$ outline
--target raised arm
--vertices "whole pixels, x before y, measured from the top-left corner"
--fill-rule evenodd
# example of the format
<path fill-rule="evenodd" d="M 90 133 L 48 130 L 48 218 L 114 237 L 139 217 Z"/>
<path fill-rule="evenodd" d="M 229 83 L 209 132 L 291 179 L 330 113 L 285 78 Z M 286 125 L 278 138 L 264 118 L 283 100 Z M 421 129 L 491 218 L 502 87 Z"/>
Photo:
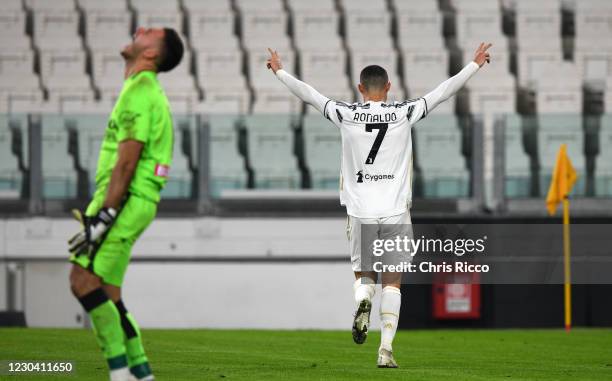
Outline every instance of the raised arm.
<path fill-rule="evenodd" d="M 493 45 L 481 43 L 477 50 L 476 49 L 474 60 L 467 65 L 457 74 L 442 83 L 432 91 L 427 94 L 423 97 L 426 101 L 427 113 L 431 112 L 436 107 L 441 103 L 445 101 L 457 93 L 476 72 L 486 63 L 490 63 L 490 56 L 487 50 Z"/>
<path fill-rule="evenodd" d="M 279 56 L 277 52 L 270 49 L 268 49 L 271 55 L 267 62 L 267 67 L 273 71 L 277 77 L 284 85 L 288 87 L 291 92 L 303 101 L 314 106 L 317 110 L 323 114 L 325 105 L 329 99 L 320 93 L 311 86 L 297 79 L 282 69 L 282 64 Z"/>

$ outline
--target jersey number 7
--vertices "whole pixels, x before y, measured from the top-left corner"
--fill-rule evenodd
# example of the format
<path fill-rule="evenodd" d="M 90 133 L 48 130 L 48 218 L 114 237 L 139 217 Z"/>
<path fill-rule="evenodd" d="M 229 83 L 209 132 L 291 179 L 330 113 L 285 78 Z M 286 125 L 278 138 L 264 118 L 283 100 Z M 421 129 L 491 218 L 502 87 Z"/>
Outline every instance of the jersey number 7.
<path fill-rule="evenodd" d="M 373 164 L 386 133 L 388 128 L 388 123 L 376 123 L 372 124 L 366 124 L 366 132 L 371 132 L 374 130 L 378 130 L 378 132 L 371 149 L 366 160 L 365 164 Z"/>

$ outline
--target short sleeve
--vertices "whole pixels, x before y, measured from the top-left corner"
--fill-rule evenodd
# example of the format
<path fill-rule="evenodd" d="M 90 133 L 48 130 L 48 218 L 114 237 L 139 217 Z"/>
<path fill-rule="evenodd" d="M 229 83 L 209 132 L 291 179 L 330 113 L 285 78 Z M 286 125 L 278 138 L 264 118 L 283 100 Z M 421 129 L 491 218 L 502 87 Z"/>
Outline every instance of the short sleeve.
<path fill-rule="evenodd" d="M 415 124 L 416 123 L 427 116 L 428 112 L 427 101 L 423 98 L 419 98 L 415 100 L 408 101 L 406 111 L 406 117 L 411 124 Z"/>
<path fill-rule="evenodd" d="M 143 86 L 138 85 L 128 89 L 126 93 L 122 94 L 116 116 L 116 123 L 118 128 L 117 137 L 118 142 L 126 140 L 135 140 L 146 143 L 149 138 L 151 127 L 151 100 Z"/>

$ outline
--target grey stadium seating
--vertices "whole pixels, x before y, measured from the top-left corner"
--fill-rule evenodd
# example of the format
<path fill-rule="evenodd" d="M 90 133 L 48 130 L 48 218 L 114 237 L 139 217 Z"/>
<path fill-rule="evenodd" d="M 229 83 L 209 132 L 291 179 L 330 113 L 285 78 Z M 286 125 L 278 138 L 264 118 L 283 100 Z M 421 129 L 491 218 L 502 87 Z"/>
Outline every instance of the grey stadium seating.
<path fill-rule="evenodd" d="M 415 145 L 416 161 L 421 170 L 424 186 L 424 196 L 436 198 L 453 197 L 467 197 L 469 188 L 469 175 L 464 158 L 461 153 L 461 132 L 457 126 L 458 122 L 454 116 L 448 115 L 432 115 L 419 122 L 416 127 Z"/>
<path fill-rule="evenodd" d="M 42 114 L 44 197 L 65 198 L 75 196 L 79 175 L 67 147 L 69 139 L 66 123 L 74 125 L 79 144 L 79 165 L 89 172 L 90 187 L 104 125 L 123 84 L 124 63 L 119 51 L 139 26 L 170 26 L 179 30 L 187 50 L 182 64 L 173 72 L 159 75 L 176 117 L 173 175 L 164 196 L 186 198 L 193 196 L 193 160 L 198 129 L 196 118 L 209 126 L 211 145 L 211 192 L 218 197 L 224 189 L 263 188 L 301 188 L 309 176 L 313 188 L 336 188 L 338 179 L 340 142 L 336 130 L 311 107 L 304 106 L 265 67 L 268 46 L 280 52 L 285 68 L 330 98 L 350 102 L 362 100 L 356 87 L 362 67 L 375 63 L 387 68 L 392 84 L 390 101 L 421 97 L 471 60 L 474 49 L 483 40 L 492 42 L 492 62 L 469 82 L 458 95 L 438 107 L 415 131 L 416 164 L 424 182 L 424 197 L 468 197 L 470 174 L 461 150 L 465 141 L 458 120 L 468 115 L 483 121 L 484 135 L 492 135 L 498 119 L 505 121 L 505 195 L 511 199 L 545 194 L 559 143 L 567 143 L 571 157 L 581 176 L 574 195 L 586 195 L 588 184 L 595 184 L 589 195 L 610 196 L 609 116 L 600 117 L 599 110 L 612 113 L 612 2 L 605 0 L 256 0 L 3 0 L 0 24 L 0 137 L 3 147 L 10 147 L 12 136 L 6 119 L 22 118 L 21 132 L 27 133 L 27 114 Z M 13 154 L 5 148 L 0 176 L 2 198 L 21 193 L 23 177 Z M 584 148 L 585 134 L 581 115 L 590 114 L 599 119 L 598 154 L 593 157 Z M 302 125 L 302 139 L 296 139 L 295 126 Z M 487 145 L 485 155 L 500 154 Z M 525 135 L 525 119 L 534 125 Z M 192 157 L 185 156 L 184 148 L 190 144 Z"/>

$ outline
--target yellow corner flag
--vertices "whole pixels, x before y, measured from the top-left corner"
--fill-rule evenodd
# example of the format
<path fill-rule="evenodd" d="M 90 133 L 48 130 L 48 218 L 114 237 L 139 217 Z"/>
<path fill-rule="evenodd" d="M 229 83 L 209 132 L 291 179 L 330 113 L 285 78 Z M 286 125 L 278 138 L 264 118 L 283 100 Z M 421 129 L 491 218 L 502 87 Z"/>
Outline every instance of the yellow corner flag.
<path fill-rule="evenodd" d="M 567 154 L 567 149 L 565 144 L 562 144 L 558 152 L 556 162 L 546 200 L 547 209 L 550 215 L 554 215 L 558 204 L 567 198 L 577 178 L 576 172 Z"/>
<path fill-rule="evenodd" d="M 558 204 L 563 201 L 563 232 L 564 264 L 564 311 L 565 329 L 569 332 L 571 328 L 572 315 L 571 312 L 571 268 L 570 255 L 571 247 L 570 243 L 569 206 L 568 195 L 577 179 L 577 175 L 567 155 L 567 149 L 565 144 L 562 144 L 558 152 L 557 158 L 550 186 L 546 200 L 547 208 L 550 215 L 554 215 Z"/>

